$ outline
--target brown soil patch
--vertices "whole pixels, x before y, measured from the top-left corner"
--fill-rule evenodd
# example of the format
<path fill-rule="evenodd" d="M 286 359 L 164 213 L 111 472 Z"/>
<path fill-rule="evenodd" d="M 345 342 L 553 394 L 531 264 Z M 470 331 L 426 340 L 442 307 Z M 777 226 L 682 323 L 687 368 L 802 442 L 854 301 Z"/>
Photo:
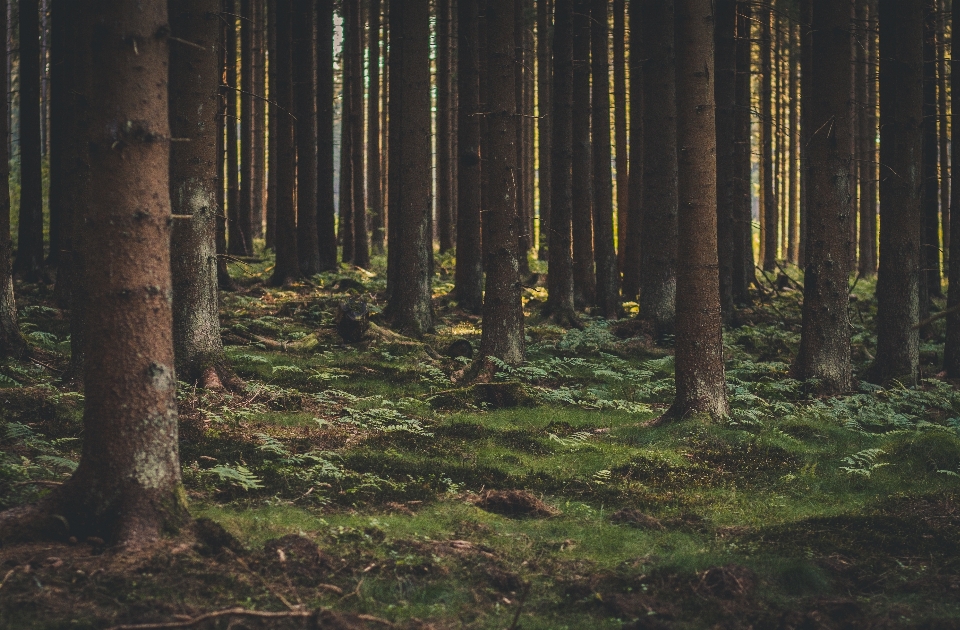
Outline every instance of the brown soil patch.
<path fill-rule="evenodd" d="M 653 517 L 643 513 L 635 509 L 627 508 L 619 511 L 613 514 L 610 519 L 611 523 L 629 525 L 640 529 L 659 530 L 664 530 L 665 528 L 659 520 Z"/>
<path fill-rule="evenodd" d="M 708 595 L 722 599 L 735 599 L 743 597 L 749 594 L 755 586 L 757 581 L 756 574 L 748 568 L 734 564 L 730 564 L 722 567 L 713 567 L 699 574 L 699 581 L 694 589 L 701 594 Z"/>
<path fill-rule="evenodd" d="M 551 506 L 526 491 L 518 490 L 488 490 L 479 495 L 473 502 L 477 506 L 486 511 L 507 516 L 520 517 L 546 518 L 558 515 L 562 512 Z"/>

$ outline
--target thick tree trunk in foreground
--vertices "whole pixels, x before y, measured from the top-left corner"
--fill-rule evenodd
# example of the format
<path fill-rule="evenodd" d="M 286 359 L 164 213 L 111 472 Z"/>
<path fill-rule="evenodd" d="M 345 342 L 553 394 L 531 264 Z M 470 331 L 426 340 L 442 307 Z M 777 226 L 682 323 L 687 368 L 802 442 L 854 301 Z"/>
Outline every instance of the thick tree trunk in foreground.
<path fill-rule="evenodd" d="M 221 383 L 216 372 L 225 361 L 220 331 L 217 276 L 216 227 L 220 209 L 217 204 L 217 131 L 219 127 L 219 92 L 220 66 L 217 51 L 219 47 L 219 0 L 169 0 L 170 25 L 173 36 L 197 45 L 196 47 L 172 41 L 170 60 L 170 129 L 172 136 L 186 141 L 172 143 L 170 149 L 170 198 L 174 216 L 171 244 L 173 298 L 174 344 L 178 380 L 189 382 L 200 380 L 204 387 L 218 387 Z"/>
<path fill-rule="evenodd" d="M 716 131 L 713 76 L 709 69 L 714 68 L 713 9 L 711 0 L 676 0 L 676 75 L 679 214 L 676 332 L 676 398 L 666 416 L 682 419 L 693 414 L 706 414 L 715 420 L 729 414 L 724 373 L 717 249 L 717 196 Z"/>
<path fill-rule="evenodd" d="M 603 316 L 609 319 L 616 319 L 621 309 L 619 290 L 619 277 L 616 252 L 614 245 L 613 187 L 611 168 L 611 130 L 608 38 L 609 34 L 607 0 L 592 0 L 591 11 L 591 21 L 592 109 L 593 208 L 594 216 L 594 249 L 596 276 L 596 302 Z"/>
<path fill-rule="evenodd" d="M 677 159 L 675 66 L 674 51 L 674 0 L 640 0 L 642 49 L 644 90 L 644 141 L 640 293 L 640 318 L 654 322 L 660 335 L 673 333 L 675 312 L 677 256 Z"/>
<path fill-rule="evenodd" d="M 309 277 L 321 271 L 317 221 L 318 210 L 317 181 L 317 156 L 316 55 L 314 36 L 315 19 L 313 7 L 314 0 L 294 0 L 294 62 L 295 120 L 297 155 L 297 216 L 298 254 L 300 271 L 304 276 Z"/>
<path fill-rule="evenodd" d="M 734 267 L 738 213 L 737 184 L 736 103 L 737 59 L 736 51 L 737 17 L 737 0 L 717 0 L 715 20 L 715 76 L 717 172 L 718 240 L 719 279 L 721 310 L 725 322 L 730 320 L 734 314 Z"/>
<path fill-rule="evenodd" d="M 491 356 L 511 364 L 523 363 L 525 356 L 519 261 L 519 234 L 522 227 L 517 200 L 518 188 L 516 178 L 518 153 L 516 144 L 518 121 L 516 105 L 514 16 L 516 3 L 512 2 L 491 2 L 487 8 L 488 34 L 487 54 L 490 90 L 488 94 L 488 134 L 485 139 L 485 165 L 491 185 L 499 194 L 493 196 L 486 208 L 488 219 L 485 237 L 488 241 L 486 262 L 487 278 L 483 309 L 483 322 L 480 355 L 481 363 Z"/>
<path fill-rule="evenodd" d="M 334 199 L 334 114 L 333 47 L 334 28 L 333 19 L 333 0 L 316 0 L 317 40 L 317 224 L 320 267 L 323 272 L 337 269 L 338 263 L 337 256 L 336 213 Z"/>
<path fill-rule="evenodd" d="M 553 5 L 551 0 L 537 0 L 537 55 L 538 143 L 539 236 L 539 249 L 538 256 L 542 261 L 547 259 L 551 205 L 551 162 L 552 80 L 552 13 Z M 461 93 L 460 100 L 462 108 L 463 97 Z M 461 18 L 460 29 L 464 28 Z M 462 65 L 459 71 L 463 72 Z"/>
<path fill-rule="evenodd" d="M 577 322 L 574 306 L 574 283 L 571 238 L 573 205 L 571 176 L 573 164 L 572 155 L 573 47 L 573 21 L 572 0 L 556 0 L 554 37 L 553 80 L 551 136 L 551 213 L 550 220 L 548 294 L 547 308 L 554 320 L 563 325 Z"/>
<path fill-rule="evenodd" d="M 381 193 L 381 154 L 380 137 L 381 131 L 380 116 L 380 24 L 381 0 L 370 0 L 369 10 L 368 49 L 369 64 L 368 87 L 367 150 L 367 205 L 371 214 L 370 218 L 373 237 L 371 244 L 373 252 L 381 255 L 384 251 L 383 232 L 384 220 L 383 197 Z"/>
<path fill-rule="evenodd" d="M 298 249 L 296 208 L 294 204 L 295 193 L 296 149 L 294 134 L 293 108 L 292 61 L 292 38 L 293 0 L 276 0 L 276 93 L 273 98 L 279 111 L 276 118 L 277 154 L 276 233 L 276 265 L 270 282 L 276 287 L 300 277 Z"/>
<path fill-rule="evenodd" d="M 38 0 L 19 0 L 20 68 L 20 182 L 21 186 L 17 254 L 13 268 L 15 273 L 21 274 L 29 280 L 36 280 L 44 259 L 41 130 L 40 93 L 40 25 Z"/>
<path fill-rule="evenodd" d="M 951 192 L 951 234 L 949 258 L 949 279 L 948 308 L 957 308 L 960 303 L 960 184 L 960 129 L 959 120 L 954 119 L 951 131 L 951 165 L 953 184 Z M 944 369 L 950 378 L 960 378 L 960 312 L 954 311 L 947 318 L 945 347 L 944 352 Z M 954 30 L 951 40 L 951 71 L 950 75 L 951 99 L 951 112 L 960 112 L 960 38 Z M 952 6 L 952 25 L 960 25 L 960 2 L 954 0 Z"/>
<path fill-rule="evenodd" d="M 843 393 L 851 388 L 850 329 L 848 311 L 848 291 L 850 224 L 854 208 L 850 179 L 852 155 L 851 74 L 851 14 L 849 5 L 831 0 L 814 0 L 813 45 L 813 73 L 815 77 L 811 92 L 802 96 L 810 105 L 808 121 L 812 129 L 821 130 L 809 138 L 808 246 L 805 272 L 802 334 L 799 354 L 794 366 L 795 375 L 802 380 L 817 379 L 824 393 Z"/>
<path fill-rule="evenodd" d="M 396 328 L 414 336 L 420 336 L 432 328 L 431 281 L 432 237 L 430 230 L 430 119 L 429 0 L 407 0 L 402 11 L 390 11 L 391 46 L 390 111 L 391 128 L 389 168 L 390 238 L 389 251 L 394 253 L 388 262 L 388 273 L 394 280 L 388 299 L 388 312 Z"/>
<path fill-rule="evenodd" d="M 469 312 L 480 312 L 482 301 L 483 279 L 483 268 L 481 240 L 481 181 L 479 95 L 478 0 L 458 0 L 458 95 L 459 99 L 458 118 L 458 160 L 457 262 L 455 272 L 455 289 L 459 306 Z"/>
<path fill-rule="evenodd" d="M 572 147 L 572 202 L 573 260 L 575 305 L 580 309 L 592 305 L 596 302 L 596 279 L 594 267 L 592 205 L 592 172 L 590 110 L 591 79 L 590 74 L 590 0 L 574 0 L 573 55 Z"/>
<path fill-rule="evenodd" d="M 643 179 L 644 136 L 643 132 L 644 118 L 644 84 L 643 75 L 644 61 L 642 45 L 641 21 L 643 17 L 640 3 L 635 1 L 629 4 L 630 38 L 629 60 L 630 68 L 630 104 L 628 206 L 617 211 L 627 213 L 626 233 L 620 235 L 620 247 L 624 252 L 622 294 L 623 299 L 630 301 L 637 300 L 640 289 L 640 275 L 642 255 Z M 620 183 L 618 174 L 618 187 Z"/>

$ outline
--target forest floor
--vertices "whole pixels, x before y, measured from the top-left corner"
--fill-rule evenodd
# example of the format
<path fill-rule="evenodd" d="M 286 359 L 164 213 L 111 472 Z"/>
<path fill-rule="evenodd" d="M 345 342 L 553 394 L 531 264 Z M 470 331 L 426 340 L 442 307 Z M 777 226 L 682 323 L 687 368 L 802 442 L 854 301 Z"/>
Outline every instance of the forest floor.
<path fill-rule="evenodd" d="M 340 301 L 366 299 L 375 312 L 382 305 L 383 271 L 343 270 L 282 291 L 264 286 L 270 262 L 232 266 L 240 290 L 223 295 L 222 323 L 228 356 L 247 389 L 229 394 L 180 388 L 182 473 L 197 526 L 145 553 L 127 556 L 95 540 L 0 547 L 0 628 L 103 628 L 136 623 L 189 624 L 205 613 L 237 607 L 281 616 L 221 616 L 189 626 L 203 628 L 778 628 L 960 628 L 960 389 L 938 376 L 944 322 L 937 322 L 922 350 L 926 380 L 916 389 L 858 384 L 858 391 L 836 399 L 817 397 L 814 386 L 788 377 L 799 339 L 801 279 L 769 283 L 757 307 L 739 312 L 741 326 L 724 332 L 732 416 L 718 424 L 694 419 L 650 430 L 642 424 L 666 408 L 673 395 L 671 339 L 652 339 L 643 325 L 628 319 L 612 323 L 586 317 L 584 330 L 557 329 L 536 314 L 545 290 L 526 289 L 528 364 L 501 368 L 495 384 L 460 388 L 450 378 L 467 360 L 446 356 L 454 340 L 480 341 L 479 321 L 451 301 L 452 261 L 438 257 L 435 293 L 437 331 L 418 342 L 389 332 L 376 313 L 366 340 L 349 346 L 336 335 L 334 317 Z M 45 361 L 0 364 L 0 509 L 35 500 L 75 468 L 82 429 L 82 395 L 59 381 L 69 353 L 67 316 L 52 306 L 52 286 L 18 286 L 23 326 Z M 873 284 L 860 280 L 853 289 L 854 360 L 861 374 L 873 353 Z"/>

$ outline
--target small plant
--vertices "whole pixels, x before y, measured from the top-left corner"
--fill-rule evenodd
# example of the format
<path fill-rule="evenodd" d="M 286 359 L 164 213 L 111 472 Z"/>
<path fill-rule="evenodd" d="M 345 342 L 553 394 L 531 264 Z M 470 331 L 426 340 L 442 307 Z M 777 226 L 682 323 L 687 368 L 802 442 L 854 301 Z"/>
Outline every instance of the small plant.
<path fill-rule="evenodd" d="M 876 469 L 889 465 L 889 463 L 876 461 L 879 457 L 886 454 L 885 450 L 873 448 L 875 449 L 866 449 L 844 458 L 842 462 L 847 465 L 838 468 L 849 475 L 869 478 Z"/>

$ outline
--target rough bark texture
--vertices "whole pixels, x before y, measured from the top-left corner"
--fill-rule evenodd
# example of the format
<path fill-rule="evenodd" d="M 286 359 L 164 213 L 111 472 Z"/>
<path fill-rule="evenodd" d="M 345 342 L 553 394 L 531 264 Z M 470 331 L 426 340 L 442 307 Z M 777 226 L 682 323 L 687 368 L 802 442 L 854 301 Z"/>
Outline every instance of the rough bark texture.
<path fill-rule="evenodd" d="M 486 262 L 487 278 L 483 309 L 483 322 L 480 353 L 481 362 L 492 356 L 510 364 L 522 363 L 525 357 L 520 275 L 519 269 L 521 217 L 518 211 L 517 186 L 518 155 L 516 141 L 519 122 L 516 108 L 515 53 L 514 21 L 516 4 L 512 2 L 493 2 L 487 8 L 488 34 L 487 54 L 490 89 L 488 96 L 488 134 L 484 140 L 485 164 L 491 186 L 500 193 L 492 197 L 486 208 L 488 215 L 486 237 L 489 246 Z"/>
<path fill-rule="evenodd" d="M 787 261 L 797 265 L 799 248 L 799 174 L 798 170 L 799 148 L 799 109 L 800 105 L 799 80 L 799 25 L 790 24 L 789 69 L 788 84 L 789 124 L 789 131 L 787 138 L 789 145 L 788 179 L 787 228 L 785 236 L 787 242 L 786 255 Z"/>
<path fill-rule="evenodd" d="M 178 379 L 187 382 L 205 381 L 204 386 L 218 384 L 212 377 L 225 361 L 220 331 L 217 276 L 216 227 L 220 209 L 217 204 L 217 131 L 219 127 L 219 45 L 219 0 L 169 0 L 170 26 L 173 36 L 196 45 L 196 47 L 172 41 L 170 53 L 170 131 L 173 137 L 185 140 L 170 144 L 170 198 L 174 216 L 171 245 L 173 300 L 174 344 Z"/>
<path fill-rule="evenodd" d="M 226 87 L 222 87 L 218 105 L 217 150 L 217 164 L 216 169 L 218 180 L 216 190 L 217 207 L 220 208 L 216 229 L 216 244 L 218 285 L 221 290 L 233 290 L 234 285 L 229 273 L 227 262 L 227 238 L 226 193 L 224 184 L 226 164 L 225 145 L 225 131 L 227 108 L 227 95 L 229 91 Z M 226 52 L 227 30 L 227 21 L 221 16 L 220 22 L 219 45 L 218 52 L 219 74 L 221 85 L 225 84 L 227 56 Z M 221 13 L 225 12 L 226 8 L 225 2 L 221 1 Z"/>
<path fill-rule="evenodd" d="M 70 230 L 65 210 L 67 203 L 63 196 L 62 182 L 67 156 L 64 150 L 66 137 L 64 131 L 71 123 L 68 119 L 74 114 L 67 106 L 70 96 L 64 90 L 69 79 L 64 73 L 68 68 L 67 58 L 73 54 L 70 38 L 71 26 L 66 6 L 69 2 L 61 4 L 61 0 L 47 0 L 50 15 L 46 16 L 49 38 L 48 60 L 49 66 L 49 84 L 46 97 L 49 131 L 47 135 L 49 174 L 49 231 L 50 247 L 46 264 L 58 267 L 64 252 L 64 233 Z M 58 305 L 68 305 L 69 294 L 60 294 L 56 296 Z"/>
<path fill-rule="evenodd" d="M 240 52 L 240 71 L 238 81 L 235 87 L 241 90 L 239 95 L 240 107 L 239 115 L 240 131 L 239 142 L 240 146 L 239 163 L 240 170 L 238 192 L 237 222 L 244 242 L 248 244 L 247 248 L 252 254 L 254 233 L 253 202 L 251 183 L 252 179 L 253 145 L 252 141 L 253 133 L 254 100 L 251 94 L 255 93 L 254 81 L 255 73 L 252 69 L 254 65 L 253 34 L 253 0 L 240 0 L 239 6 Z"/>
<path fill-rule="evenodd" d="M 924 0 L 923 93 L 923 139 L 922 160 L 923 186 L 922 203 L 924 228 L 922 234 L 924 276 L 921 281 L 921 319 L 925 319 L 929 312 L 931 297 L 942 297 L 940 266 L 940 239 L 937 118 L 936 35 L 936 0 Z"/>
<path fill-rule="evenodd" d="M 591 42 L 592 90 L 592 135 L 594 239 L 594 248 L 596 279 L 596 303 L 604 317 L 616 320 L 621 309 L 619 290 L 619 277 L 614 238 L 613 188 L 611 168 L 611 129 L 609 63 L 608 58 L 609 18 L 607 0 L 592 0 L 590 22 L 592 30 Z"/>
<path fill-rule="evenodd" d="M 880 39 L 879 96 L 881 106 L 880 123 L 880 265 L 876 292 L 878 303 L 877 328 L 878 338 L 877 355 L 871 371 L 872 379 L 883 383 L 895 378 L 907 383 L 915 382 L 918 375 L 918 332 L 914 327 L 919 318 L 919 287 L 921 279 L 921 169 L 923 88 L 922 81 L 922 58 L 923 15 L 922 0 L 879 0 Z"/>
<path fill-rule="evenodd" d="M 861 193 L 859 247 L 859 272 L 863 277 L 870 278 L 875 277 L 877 270 L 877 196 L 878 186 L 877 163 L 878 159 L 876 138 L 878 133 L 877 104 L 877 49 L 875 32 L 877 4 L 875 0 L 865 0 L 863 45 L 865 49 L 864 54 L 864 99 L 860 119 L 860 189 Z"/>
<path fill-rule="evenodd" d="M 556 322 L 571 323 L 576 321 L 574 306 L 574 287 L 571 233 L 571 224 L 573 211 L 571 174 L 573 165 L 572 154 L 573 44 L 573 21 L 572 0 L 556 0 L 556 5 L 553 50 L 553 80 L 551 138 L 551 212 L 549 228 L 549 239 L 548 310 Z"/>
<path fill-rule="evenodd" d="M 628 207 L 623 210 L 628 216 L 626 223 L 626 233 L 621 236 L 621 249 L 624 250 L 622 296 L 624 300 L 637 300 L 640 289 L 643 202 L 644 110 L 644 88 L 643 71 L 644 63 L 641 25 L 643 17 L 640 2 L 629 2 L 630 42 L 629 56 L 630 72 L 630 102 Z"/>
<path fill-rule="evenodd" d="M 277 82 L 278 78 L 276 59 L 277 7 L 277 0 L 264 0 L 267 4 L 267 47 L 269 63 L 267 75 L 267 87 L 270 100 L 267 123 L 268 129 L 267 150 L 268 154 L 266 194 L 267 198 L 266 207 L 266 221 L 265 244 L 268 249 L 276 249 L 276 230 L 278 151 L 278 118 L 280 114 L 276 105 Z"/>
<path fill-rule="evenodd" d="M 295 64 L 293 64 L 294 78 L 295 129 L 297 152 L 297 250 L 300 270 L 303 275 L 309 277 L 321 271 L 318 225 L 317 152 L 316 50 L 314 39 L 315 16 L 313 9 L 314 0 L 294 0 L 293 39 Z"/>
<path fill-rule="evenodd" d="M 596 300 L 596 278 L 594 270 L 592 205 L 592 168 L 590 122 L 591 113 L 590 108 L 590 0 L 573 0 L 573 89 L 572 112 L 572 198 L 573 265 L 575 305 L 579 308 L 593 305 Z"/>
<path fill-rule="evenodd" d="M 716 129 L 713 76 L 714 52 L 712 0 L 676 0 L 676 75 L 679 214 L 676 333 L 676 397 L 667 417 L 683 418 L 693 414 L 705 414 L 716 420 L 729 414 L 724 373 L 717 249 L 717 192 Z"/>
<path fill-rule="evenodd" d="M 938 114 L 940 182 L 940 203 L 944 269 L 948 267 L 950 236 L 950 192 L 951 180 L 949 162 L 949 151 L 948 130 L 950 113 L 947 108 L 947 100 L 946 25 L 946 0 L 937 0 L 937 61 L 938 83 Z"/>
<path fill-rule="evenodd" d="M 455 272 L 455 290 L 460 307 L 470 312 L 479 312 L 482 304 L 483 276 L 483 262 L 481 256 L 481 227 L 480 184 L 481 172 L 480 145 L 478 31 L 478 0 L 458 0 L 459 36 L 458 55 L 458 93 L 459 97 L 458 124 L 458 161 L 457 262 Z"/>
<path fill-rule="evenodd" d="M 537 0 L 537 61 L 538 153 L 539 231 L 539 248 L 538 257 L 543 260 L 547 259 L 551 205 L 551 162 L 552 80 L 552 37 L 553 33 L 552 16 L 553 0 Z M 464 28 L 461 18 L 460 29 Z M 463 97 L 461 93 L 461 108 Z M 464 72 L 461 65 L 460 72 Z"/>
<path fill-rule="evenodd" d="M 957 184 L 960 179 L 960 122 L 954 119 L 951 131 L 951 174 L 954 184 L 951 191 L 951 234 L 949 258 L 949 289 L 947 307 L 956 309 L 960 303 L 960 188 Z M 945 347 L 944 352 L 944 369 L 950 378 L 960 378 L 960 311 L 954 311 L 947 318 Z M 951 112 L 960 112 L 960 38 L 954 30 L 951 39 L 951 69 L 950 76 L 951 98 Z M 954 0 L 952 6 L 952 25 L 960 25 L 960 2 Z"/>
<path fill-rule="evenodd" d="M 432 328 L 431 279 L 432 241 L 429 222 L 431 189 L 430 172 L 430 121 L 429 0 L 410 0 L 404 3 L 404 10 L 390 12 L 391 48 L 391 63 L 389 115 L 391 121 L 389 185 L 390 221 L 388 251 L 393 253 L 388 262 L 388 275 L 394 278 L 388 301 L 388 311 L 395 328 L 418 337 Z"/>
<path fill-rule="evenodd" d="M 775 173 L 773 148 L 774 140 L 773 73 L 771 58 L 773 54 L 771 33 L 774 14 L 771 7 L 760 8 L 761 34 L 760 52 L 761 62 L 761 91 L 760 96 L 761 134 L 760 160 L 763 192 L 762 197 L 763 201 L 761 227 L 762 264 L 764 271 L 773 271 L 776 265 L 778 242 L 778 204 L 774 185 L 776 177 Z"/>
<path fill-rule="evenodd" d="M 436 88 L 437 92 L 436 137 L 437 148 L 436 163 L 437 172 L 436 183 L 437 232 L 440 252 L 445 252 L 453 248 L 455 243 L 453 202 L 452 117 L 451 85 L 452 77 L 451 52 L 452 0 L 437 0 L 437 19 L 436 24 L 437 62 Z"/>
<path fill-rule="evenodd" d="M 380 24 L 381 0 L 370 0 L 369 15 L 368 55 L 369 59 L 368 91 L 367 144 L 367 203 L 370 213 L 372 238 L 371 247 L 376 254 L 383 254 L 384 250 L 383 232 L 384 226 L 384 213 L 381 187 L 380 102 Z"/>
<path fill-rule="evenodd" d="M 265 120 L 266 111 L 264 98 L 266 94 L 264 37 L 265 31 L 264 16 L 265 18 L 264 0 L 251 0 L 251 60 L 250 71 L 244 75 L 249 78 L 250 87 L 246 88 L 252 119 L 250 126 L 249 151 L 245 156 L 246 163 L 244 172 L 249 178 L 248 190 L 251 200 L 251 214 L 253 226 L 253 238 L 264 238 L 265 174 L 265 141 L 266 137 Z"/>
<path fill-rule="evenodd" d="M 751 55 L 750 27 L 752 20 L 751 6 L 746 2 L 739 1 L 738 6 L 737 29 L 737 67 L 735 125 L 736 195 L 737 210 L 735 227 L 734 260 L 732 288 L 734 303 L 747 304 L 751 302 L 749 287 L 755 278 L 755 264 L 753 243 L 752 184 L 751 83 L 750 77 Z"/>
<path fill-rule="evenodd" d="M 640 0 L 643 71 L 644 103 L 643 119 L 644 138 L 642 221 L 641 238 L 640 317 L 655 323 L 659 334 L 672 334 L 675 314 L 677 254 L 677 156 L 675 62 L 674 53 L 674 0 Z"/>
<path fill-rule="evenodd" d="M 296 148 L 294 134 L 294 123 L 291 114 L 293 110 L 292 59 L 292 36 L 293 0 L 276 0 L 276 93 L 273 99 L 279 111 L 276 118 L 277 148 L 276 234 L 276 265 L 270 282 L 278 287 L 300 277 L 295 199 Z"/>
<path fill-rule="evenodd" d="M 801 141 L 800 161 L 801 167 L 800 177 L 801 197 L 800 220 L 800 246 L 798 256 L 798 265 L 802 268 L 806 266 L 808 243 L 808 230 L 810 178 L 809 140 L 814 130 L 811 129 L 810 106 L 806 99 L 806 95 L 811 94 L 813 87 L 813 43 L 812 36 L 813 0 L 800 0 L 801 54 Z"/>
<path fill-rule="evenodd" d="M 617 228 L 617 248 L 618 269 L 621 274 L 624 272 L 628 216 L 629 194 L 627 123 L 626 45 L 626 11 L 625 0 L 613 0 L 612 8 L 613 14 L 613 31 L 612 35 L 613 57 L 614 138 Z"/>
<path fill-rule="evenodd" d="M 350 96 L 352 100 L 350 111 L 351 150 L 353 197 L 353 263 L 362 268 L 370 267 L 367 210 L 364 181 L 365 177 L 364 164 L 364 107 L 363 70 L 364 30 L 363 9 L 361 0 L 355 0 L 351 13 L 353 38 L 350 47 L 352 58 L 353 81 Z"/>
<path fill-rule="evenodd" d="M 849 4 L 826 0 L 814 0 L 813 19 L 813 73 L 816 78 L 811 93 L 802 95 L 810 105 L 809 123 L 816 132 L 809 139 L 810 176 L 808 233 L 809 239 L 805 271 L 801 345 L 794 369 L 799 379 L 817 379 L 823 392 L 845 392 L 851 387 L 850 330 L 848 311 L 848 290 L 850 223 L 854 206 L 850 181 L 852 153 L 852 122 L 850 92 L 852 65 L 851 60 L 851 13 Z"/>
<path fill-rule="evenodd" d="M 43 263 L 44 253 L 43 220 L 41 118 L 40 105 L 40 25 L 38 0 L 19 0 L 19 16 L 20 137 L 20 200 L 17 253 L 13 268 L 15 272 L 30 280 L 35 280 Z"/>
<path fill-rule="evenodd" d="M 734 295 L 733 290 L 736 241 L 735 237 L 738 218 L 737 180 L 736 105 L 737 57 L 736 53 L 737 15 L 737 0 L 717 0 L 715 20 L 715 78 L 717 170 L 717 204 L 719 281 L 721 308 L 724 321 L 730 321 L 734 313 Z"/>
<path fill-rule="evenodd" d="M 353 153 L 352 146 L 354 135 L 352 131 L 353 117 L 351 112 L 354 102 L 352 95 L 357 78 L 353 68 L 354 56 L 350 54 L 353 31 L 352 13 L 354 8 L 354 0 L 343 0 L 341 4 L 342 29 L 341 68 L 341 128 L 339 186 L 339 213 L 338 234 L 341 247 L 341 260 L 346 263 L 352 263 L 354 259 L 354 194 Z"/>
<path fill-rule="evenodd" d="M 252 242 L 250 236 L 249 214 L 241 207 L 241 201 L 239 177 L 240 159 L 238 142 L 240 137 L 238 129 L 239 114 L 237 89 L 239 85 L 239 74 L 237 64 L 238 43 L 237 30 L 237 17 L 238 3 L 234 0 L 225 0 L 224 5 L 225 10 L 222 17 L 225 21 L 226 33 L 225 45 L 226 63 L 226 75 L 224 93 L 226 100 L 226 189 L 228 253 L 240 256 L 252 255 Z"/>
<path fill-rule="evenodd" d="M 532 67 L 527 57 L 525 40 L 528 30 L 525 9 L 527 0 L 514 0 L 514 43 L 515 47 L 514 64 L 514 74 L 516 110 L 518 121 L 515 131 L 516 137 L 517 169 L 515 175 L 517 182 L 517 209 L 521 224 L 518 235 L 520 256 L 519 260 L 521 276 L 529 276 L 530 271 L 528 254 L 532 248 L 532 199 L 528 194 L 532 190 L 528 156 L 529 150 L 527 133 L 529 128 L 528 122 L 533 114 L 532 101 L 528 101 L 527 86 Z"/>
<path fill-rule="evenodd" d="M 334 198 L 334 105 L 333 48 L 334 27 L 333 20 L 333 0 L 316 0 L 317 39 L 317 224 L 320 267 L 323 271 L 336 270 L 338 264 L 337 255 L 336 214 Z"/>

